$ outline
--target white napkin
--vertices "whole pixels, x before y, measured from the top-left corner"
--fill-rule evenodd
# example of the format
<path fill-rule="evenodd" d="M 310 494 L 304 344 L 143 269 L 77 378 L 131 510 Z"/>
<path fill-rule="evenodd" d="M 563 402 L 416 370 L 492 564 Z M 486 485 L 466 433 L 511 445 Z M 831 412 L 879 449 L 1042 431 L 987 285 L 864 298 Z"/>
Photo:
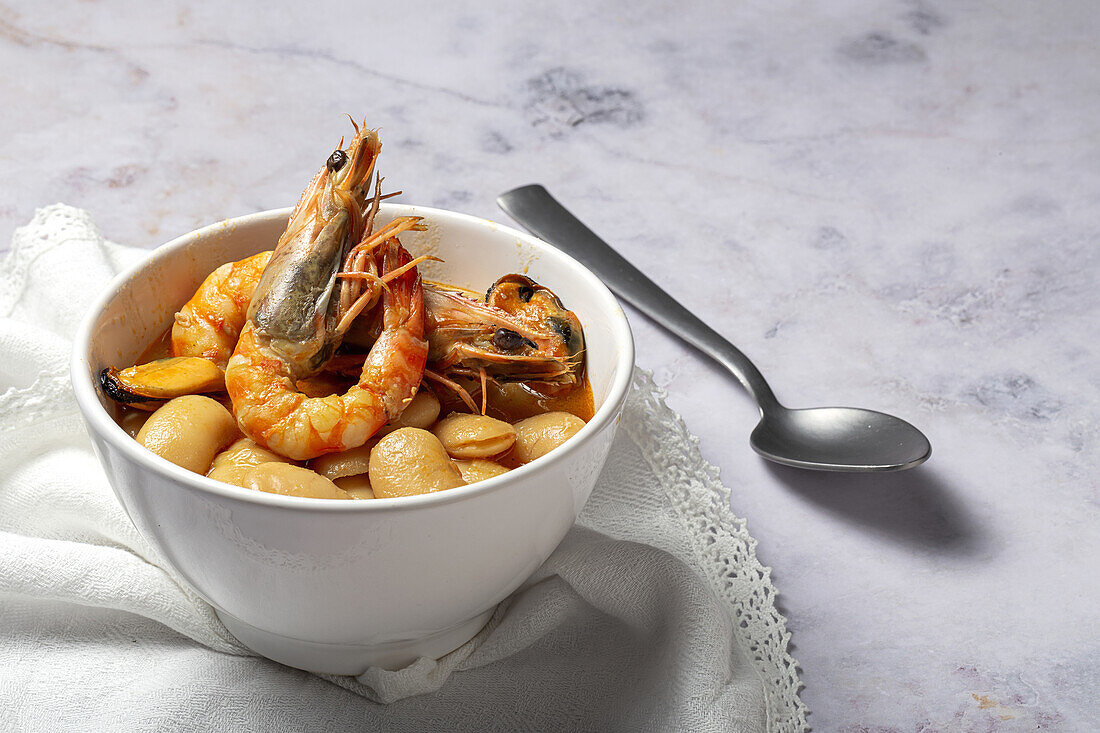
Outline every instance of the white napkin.
<path fill-rule="evenodd" d="M 533 578 L 499 607 L 489 625 L 470 642 L 440 660 L 423 659 L 400 671 L 369 670 L 358 678 L 316 677 L 251 655 L 230 636 L 205 603 L 168 572 L 119 507 L 91 450 L 70 389 L 67 365 L 70 340 L 91 299 L 122 269 L 148 253 L 104 242 L 87 213 L 60 204 L 39 210 L 30 225 L 17 230 L 0 278 L 0 449 L 0 700 L 0 729 L 340 729 L 366 726 L 391 730 L 693 730 L 799 731 L 806 729 L 806 709 L 798 698 L 799 681 L 767 568 L 755 558 L 755 541 L 729 507 L 729 493 L 645 372 L 638 372 L 607 467 L 576 527 Z"/>

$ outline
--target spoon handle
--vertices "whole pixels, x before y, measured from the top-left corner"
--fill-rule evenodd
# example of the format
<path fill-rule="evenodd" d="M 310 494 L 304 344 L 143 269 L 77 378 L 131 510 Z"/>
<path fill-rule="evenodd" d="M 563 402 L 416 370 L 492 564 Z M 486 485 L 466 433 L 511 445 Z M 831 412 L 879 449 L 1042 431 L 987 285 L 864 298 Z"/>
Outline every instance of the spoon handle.
<path fill-rule="evenodd" d="M 606 283 L 611 290 L 673 334 L 715 360 L 731 371 L 757 402 L 763 413 L 779 405 L 776 398 L 760 372 L 743 353 L 693 314 L 619 254 L 566 209 L 541 185 L 532 184 L 503 193 L 497 200 L 498 205 L 516 221 L 537 236 L 555 245 L 578 260 Z"/>

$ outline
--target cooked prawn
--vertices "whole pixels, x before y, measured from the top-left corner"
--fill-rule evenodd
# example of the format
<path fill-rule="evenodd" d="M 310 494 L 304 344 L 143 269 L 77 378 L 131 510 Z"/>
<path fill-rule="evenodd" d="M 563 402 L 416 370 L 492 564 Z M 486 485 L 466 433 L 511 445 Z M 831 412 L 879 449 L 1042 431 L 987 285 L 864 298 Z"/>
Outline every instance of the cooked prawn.
<path fill-rule="evenodd" d="M 396 239 L 396 228 L 363 238 L 364 230 L 373 218 L 374 205 L 365 212 L 366 193 L 380 146 L 376 132 L 358 129 L 347 151 L 338 149 L 304 191 L 254 293 L 245 324 L 226 371 L 226 386 L 240 427 L 251 439 L 289 458 L 305 459 L 362 445 L 377 430 L 402 411 L 414 395 L 422 378 L 426 354 L 423 296 L 416 264 Z M 382 294 L 383 328 L 364 363 L 358 380 L 346 393 L 310 398 L 297 389 L 297 382 L 319 370 L 333 354 L 354 317 L 348 315 L 374 298 L 373 291 L 359 294 L 360 277 L 377 283 Z M 356 260 L 358 251 L 368 251 L 373 266 L 354 273 L 341 272 L 346 259 Z M 404 228 L 417 228 L 419 220 L 412 218 L 400 225 Z M 358 297 L 345 296 L 344 289 L 354 286 Z"/>
<path fill-rule="evenodd" d="M 388 282 L 382 296 L 384 327 L 363 365 L 359 380 L 346 393 L 310 398 L 299 391 L 295 382 L 305 375 L 302 362 L 298 363 L 282 354 L 275 340 L 252 320 L 247 323 L 226 371 L 226 383 L 240 428 L 253 440 L 289 458 L 302 460 L 363 445 L 383 425 L 400 414 L 418 391 L 427 355 L 427 343 L 424 339 L 424 306 L 419 274 L 416 269 L 401 270 L 413 260 L 394 238 L 383 244 L 381 274 L 401 273 Z"/>
<path fill-rule="evenodd" d="M 425 301 L 428 314 L 430 379 L 442 382 L 438 377 L 444 375 L 478 376 L 483 384 L 488 376 L 498 381 L 536 381 L 565 385 L 579 383 L 583 364 L 584 341 L 581 325 L 575 314 L 566 309 L 554 293 L 524 275 L 510 274 L 498 279 L 489 289 L 484 302 L 468 298 L 461 293 L 433 286 L 425 286 Z"/>
<path fill-rule="evenodd" d="M 224 370 L 236 344 L 247 316 L 248 307 L 260 278 L 272 255 L 272 251 L 265 251 L 243 260 L 227 263 L 219 267 L 205 279 L 191 299 L 176 313 L 171 336 L 171 355 L 178 357 L 199 357 L 209 360 Z"/>

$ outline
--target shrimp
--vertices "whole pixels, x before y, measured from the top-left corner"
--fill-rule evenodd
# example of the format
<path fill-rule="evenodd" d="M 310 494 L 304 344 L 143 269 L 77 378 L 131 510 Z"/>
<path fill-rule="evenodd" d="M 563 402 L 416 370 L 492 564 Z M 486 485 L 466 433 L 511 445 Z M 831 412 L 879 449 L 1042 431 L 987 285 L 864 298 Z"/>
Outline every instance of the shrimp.
<path fill-rule="evenodd" d="M 581 325 L 575 314 L 567 310 L 553 292 L 523 275 L 509 274 L 498 279 L 488 290 L 485 302 L 468 298 L 459 293 L 436 287 L 425 287 L 425 297 L 429 319 L 429 368 L 435 375 L 490 376 L 498 381 L 537 381 L 569 386 L 579 382 L 583 365 L 584 340 Z"/>
<path fill-rule="evenodd" d="M 416 393 L 422 379 L 428 348 L 424 336 L 424 305 L 419 273 L 415 268 L 403 270 L 414 261 L 396 239 L 388 239 L 382 248 L 383 265 L 378 269 L 384 277 L 397 273 L 381 296 L 384 327 L 364 362 L 358 382 L 345 393 L 311 398 L 299 391 L 295 382 L 307 374 L 308 354 L 295 360 L 284 355 L 278 345 L 280 337 L 264 331 L 251 318 L 246 325 L 226 371 L 226 383 L 240 428 L 253 440 L 291 459 L 302 460 L 363 445 L 371 436 L 392 419 L 400 415 Z M 294 313 L 285 314 L 292 321 Z"/>
<path fill-rule="evenodd" d="M 380 145 L 375 131 L 358 130 L 347 152 L 338 148 L 303 193 L 253 295 L 244 326 L 226 370 L 226 385 L 240 429 L 253 440 L 289 458 L 301 460 L 360 446 L 410 402 L 420 384 L 427 355 L 422 287 L 416 264 L 396 238 L 396 228 L 360 241 L 374 210 L 364 212 L 366 192 Z M 383 329 L 365 360 L 359 379 L 345 394 L 309 398 L 295 384 L 319 370 L 333 354 L 354 317 L 350 314 L 375 298 L 373 289 L 353 299 L 343 294 L 347 286 L 359 290 L 361 283 L 348 275 L 359 275 L 380 283 Z M 370 272 L 341 273 L 342 264 L 370 250 L 378 276 Z M 416 228 L 419 221 L 411 217 L 403 227 Z"/>
<path fill-rule="evenodd" d="M 272 255 L 272 251 L 265 251 L 243 260 L 227 263 L 219 267 L 205 279 L 191 299 L 175 315 L 171 337 L 171 355 L 177 357 L 199 357 L 209 360 L 224 371 L 246 319 L 248 306 L 260 278 Z"/>
<path fill-rule="evenodd" d="M 206 277 L 194 295 L 175 315 L 171 333 L 170 357 L 129 367 L 120 371 L 110 366 L 101 371 L 99 381 L 106 394 L 116 401 L 146 410 L 156 409 L 167 401 L 184 395 L 225 391 L 224 371 L 245 321 L 249 301 L 273 252 L 266 251 L 242 260 L 224 264 Z"/>

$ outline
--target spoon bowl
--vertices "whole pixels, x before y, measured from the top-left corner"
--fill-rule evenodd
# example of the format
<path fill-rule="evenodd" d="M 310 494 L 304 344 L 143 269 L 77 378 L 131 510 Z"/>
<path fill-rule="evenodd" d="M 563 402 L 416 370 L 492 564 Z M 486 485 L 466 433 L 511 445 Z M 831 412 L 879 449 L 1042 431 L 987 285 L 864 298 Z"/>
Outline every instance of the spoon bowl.
<path fill-rule="evenodd" d="M 931 452 L 930 443 L 920 431 L 904 420 L 884 413 L 859 408 L 833 407 L 790 409 L 777 405 L 766 411 L 750 437 L 751 447 L 764 458 L 782 464 L 808 469 L 855 472 L 891 471 L 911 468 L 927 460 Z"/>

